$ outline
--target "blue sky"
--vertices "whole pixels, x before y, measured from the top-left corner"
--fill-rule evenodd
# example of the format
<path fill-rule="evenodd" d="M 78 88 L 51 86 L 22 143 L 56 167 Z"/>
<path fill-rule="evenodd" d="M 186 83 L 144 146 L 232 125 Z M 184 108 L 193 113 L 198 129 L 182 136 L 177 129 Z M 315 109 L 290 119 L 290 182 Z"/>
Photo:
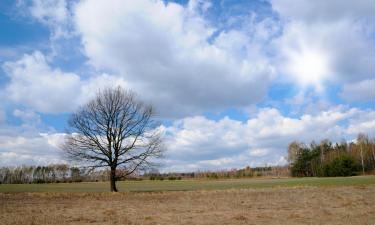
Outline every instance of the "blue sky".
<path fill-rule="evenodd" d="M 375 136 L 375 35 L 375 4 L 371 0 L 355 1 L 292 0 L 212 1 L 195 0 L 185 1 L 114 0 L 109 4 L 99 0 L 90 1 L 44 0 L 6 1 L 0 2 L 0 165 L 43 164 L 65 162 L 58 147 L 63 140 L 70 113 L 93 96 L 98 89 L 118 85 L 134 90 L 142 100 L 155 106 L 164 131 L 167 148 L 163 171 L 176 171 L 234 168 L 246 166 L 279 165 L 285 164 L 286 146 L 293 140 L 308 142 L 328 138 L 334 141 L 353 140 L 360 131 Z"/>

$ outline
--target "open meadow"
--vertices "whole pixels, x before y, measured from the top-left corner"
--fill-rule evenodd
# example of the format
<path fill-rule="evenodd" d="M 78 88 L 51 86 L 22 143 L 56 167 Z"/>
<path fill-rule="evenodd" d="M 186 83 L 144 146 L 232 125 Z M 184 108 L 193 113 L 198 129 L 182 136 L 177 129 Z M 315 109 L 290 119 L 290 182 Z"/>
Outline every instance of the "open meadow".
<path fill-rule="evenodd" d="M 357 176 L 353 177 L 343 177 L 321 178 L 312 177 L 298 178 L 265 178 L 214 180 L 208 180 L 204 179 L 200 180 L 176 180 L 152 181 L 148 180 L 138 181 L 118 181 L 117 185 L 120 192 L 143 192 L 166 191 L 182 191 L 205 190 L 228 189 L 266 188 L 273 187 L 285 187 L 308 186 L 337 186 L 360 185 L 375 185 L 375 176 Z M 109 182 L 82 182 L 80 183 L 58 183 L 36 184 L 4 184 L 0 185 L 0 192 L 109 192 Z"/>
<path fill-rule="evenodd" d="M 327 178 L 295 178 L 261 179 L 217 180 L 150 181 L 132 181 L 118 182 L 120 193 L 108 193 L 108 183 L 80 183 L 44 184 L 0 185 L 0 224 L 17 224 L 21 225 L 42 224 L 177 224 L 375 224 L 375 176 L 365 176 L 361 177 Z"/>

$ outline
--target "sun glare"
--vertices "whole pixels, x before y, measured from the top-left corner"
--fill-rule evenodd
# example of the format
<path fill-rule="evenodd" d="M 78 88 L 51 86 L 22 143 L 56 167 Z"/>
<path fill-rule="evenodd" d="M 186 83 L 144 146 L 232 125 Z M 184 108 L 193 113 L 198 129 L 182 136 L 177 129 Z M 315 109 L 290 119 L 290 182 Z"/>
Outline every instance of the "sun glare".
<path fill-rule="evenodd" d="M 314 88 L 320 89 L 322 88 L 322 84 L 329 74 L 329 61 L 327 55 L 321 51 L 308 49 L 305 49 L 297 53 L 291 55 L 290 60 L 289 72 L 296 78 L 298 83 L 299 83 L 303 86 L 307 86 L 312 85 L 316 87 Z"/>

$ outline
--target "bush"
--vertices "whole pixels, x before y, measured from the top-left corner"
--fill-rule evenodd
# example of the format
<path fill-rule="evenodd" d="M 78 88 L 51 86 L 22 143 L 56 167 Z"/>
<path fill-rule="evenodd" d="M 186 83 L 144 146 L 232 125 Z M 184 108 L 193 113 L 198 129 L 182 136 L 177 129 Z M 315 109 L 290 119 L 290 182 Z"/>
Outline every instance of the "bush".
<path fill-rule="evenodd" d="M 37 179 L 33 181 L 33 183 L 42 184 L 40 183 L 45 183 L 45 180 L 41 179 Z"/>
<path fill-rule="evenodd" d="M 355 175 L 359 168 L 358 164 L 353 157 L 348 156 L 350 155 L 345 155 L 338 158 L 334 159 L 331 163 L 327 164 L 323 167 L 323 170 L 324 176 L 327 176 L 331 177 L 336 176 L 351 176 Z"/>

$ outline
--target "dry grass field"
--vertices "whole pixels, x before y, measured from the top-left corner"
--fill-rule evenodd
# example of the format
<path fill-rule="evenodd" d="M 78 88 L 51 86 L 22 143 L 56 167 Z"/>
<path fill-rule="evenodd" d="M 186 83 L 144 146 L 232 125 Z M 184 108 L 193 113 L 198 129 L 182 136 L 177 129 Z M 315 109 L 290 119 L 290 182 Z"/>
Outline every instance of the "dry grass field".
<path fill-rule="evenodd" d="M 277 187 L 315 186 L 317 187 L 340 186 L 374 185 L 375 185 L 375 176 L 356 176 L 354 177 L 316 177 L 294 178 L 261 178 L 239 179 L 209 180 L 185 180 L 171 181 L 167 180 L 161 181 L 151 181 L 147 180 L 139 181 L 120 181 L 116 183 L 120 192 L 144 192 L 167 191 L 182 191 L 205 190 L 230 189 L 266 188 Z M 0 185 L 0 192 L 86 192 L 109 192 L 109 182 L 82 182 L 80 183 L 59 183 L 37 184 L 4 184 Z"/>
<path fill-rule="evenodd" d="M 0 224 L 31 225 L 62 224 L 66 225 L 93 224 L 217 224 L 366 224 L 375 224 L 375 185 L 358 185 L 356 186 L 304 186 L 243 189 L 207 190 L 156 192 L 93 193 L 0 193 Z"/>

